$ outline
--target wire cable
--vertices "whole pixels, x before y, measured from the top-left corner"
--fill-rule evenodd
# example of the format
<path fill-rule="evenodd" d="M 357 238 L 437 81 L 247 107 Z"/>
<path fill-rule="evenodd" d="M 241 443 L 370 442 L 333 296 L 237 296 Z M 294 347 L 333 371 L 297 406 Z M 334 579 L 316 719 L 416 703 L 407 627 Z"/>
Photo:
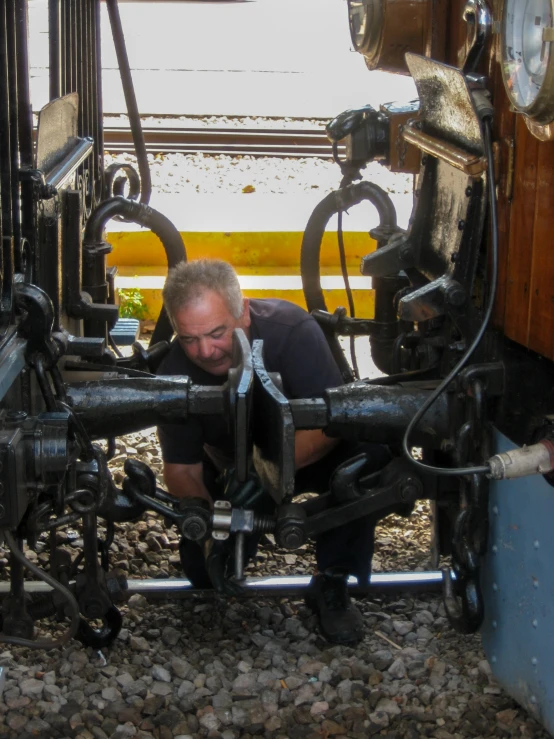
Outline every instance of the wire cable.
<path fill-rule="evenodd" d="M 431 394 L 411 420 L 406 429 L 402 442 L 402 450 L 407 459 L 420 470 L 438 475 L 453 476 L 491 473 L 489 465 L 455 468 L 444 468 L 425 464 L 413 458 L 409 444 L 409 436 L 429 408 L 442 393 L 467 363 L 482 339 L 491 317 L 495 301 L 498 278 L 498 221 L 496 197 L 496 189 L 492 143 L 492 118 L 486 118 L 483 122 L 484 137 L 488 168 L 489 190 L 489 198 L 491 222 L 492 241 L 490 294 L 484 317 L 478 333 L 463 356 L 442 382 Z"/>
<path fill-rule="evenodd" d="M 355 308 L 352 291 L 347 270 L 346 255 L 344 240 L 343 223 L 343 210 L 339 210 L 337 214 L 337 235 L 341 270 L 346 292 L 350 317 L 355 319 Z M 339 165 L 343 174 L 339 189 L 341 190 L 348 185 L 352 184 L 353 180 L 359 178 L 360 172 L 345 171 L 348 169 L 344 163 L 339 160 L 336 141 L 333 145 L 333 151 L 335 160 Z M 355 349 L 355 336 L 350 336 L 350 350 L 354 379 L 360 379 L 359 371 Z"/>
<path fill-rule="evenodd" d="M 341 209 L 337 215 L 338 219 L 337 230 L 340 264 L 348 302 L 350 317 L 355 319 L 355 308 L 352 291 L 348 275 L 345 250 L 343 228 L 343 212 Z M 360 378 L 355 349 L 355 336 L 350 336 L 350 349 L 351 357 L 355 378 L 358 379 Z"/>

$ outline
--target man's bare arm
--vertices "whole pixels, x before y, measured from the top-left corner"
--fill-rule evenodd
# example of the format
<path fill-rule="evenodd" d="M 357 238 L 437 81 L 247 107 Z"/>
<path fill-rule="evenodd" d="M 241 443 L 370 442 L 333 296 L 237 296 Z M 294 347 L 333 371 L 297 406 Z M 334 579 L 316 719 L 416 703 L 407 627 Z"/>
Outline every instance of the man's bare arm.
<path fill-rule="evenodd" d="M 170 494 L 177 498 L 196 497 L 205 498 L 212 506 L 212 499 L 203 481 L 203 467 L 202 463 L 188 465 L 184 464 L 164 463 L 163 472 L 166 485 Z"/>
<path fill-rule="evenodd" d="M 339 439 L 327 437 L 322 430 L 318 429 L 312 430 L 299 430 L 295 432 L 295 466 L 296 470 L 301 469 L 320 460 L 328 453 L 339 443 Z"/>

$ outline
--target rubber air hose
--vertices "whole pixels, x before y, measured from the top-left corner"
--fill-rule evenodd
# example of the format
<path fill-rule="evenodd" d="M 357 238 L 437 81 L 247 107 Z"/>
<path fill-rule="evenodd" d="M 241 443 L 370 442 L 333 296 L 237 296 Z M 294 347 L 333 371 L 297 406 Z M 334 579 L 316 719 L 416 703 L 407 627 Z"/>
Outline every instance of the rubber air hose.
<path fill-rule="evenodd" d="M 370 201 L 378 211 L 381 227 L 395 228 L 397 224 L 394 205 L 389 195 L 378 185 L 367 182 L 360 182 L 342 188 L 327 195 L 316 207 L 310 217 L 303 236 L 301 251 L 301 273 L 303 289 L 308 311 L 321 310 L 326 311 L 327 307 L 321 286 L 320 261 L 321 246 L 326 227 L 332 216 L 364 201 Z M 351 371 L 336 336 L 326 333 L 334 357 L 345 379 L 351 380 Z"/>
<path fill-rule="evenodd" d="M 103 231 L 108 221 L 118 215 L 122 216 L 128 221 L 133 222 L 150 229 L 161 241 L 166 254 L 168 269 L 174 267 L 181 262 L 187 260 L 186 248 L 179 232 L 172 222 L 164 215 L 149 206 L 118 196 L 104 201 L 94 210 L 87 222 L 83 241 L 83 245 L 103 242 Z M 150 345 L 166 340 L 170 341 L 174 331 L 166 311 L 163 306 L 151 338 Z"/>

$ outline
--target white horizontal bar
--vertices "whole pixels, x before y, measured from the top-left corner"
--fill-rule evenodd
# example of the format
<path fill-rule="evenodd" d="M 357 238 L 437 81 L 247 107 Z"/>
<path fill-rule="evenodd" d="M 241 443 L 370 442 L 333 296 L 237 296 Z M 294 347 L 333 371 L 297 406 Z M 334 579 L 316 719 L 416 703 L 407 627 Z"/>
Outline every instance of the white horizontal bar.
<path fill-rule="evenodd" d="M 441 571 L 423 571 L 419 572 L 395 572 L 371 573 L 370 588 L 391 588 L 399 590 L 403 588 L 438 588 L 442 582 L 443 576 Z M 194 590 L 187 578 L 168 578 L 166 579 L 131 579 L 127 581 L 128 594 L 139 593 L 145 596 L 167 593 L 168 595 L 181 593 Z M 258 591 L 287 590 L 304 590 L 310 583 L 311 575 L 304 576 L 274 576 L 263 578 L 247 578 L 245 584 L 248 589 L 254 592 Z M 24 585 L 27 593 L 46 593 L 53 589 L 43 581 L 25 581 Z M 10 582 L 1 582 L 0 587 L 0 595 L 5 595 L 10 591 Z M 354 577 L 350 577 L 348 581 L 349 587 L 358 588 L 358 583 Z M 453 580 L 455 575 L 451 573 Z"/>
<path fill-rule="evenodd" d="M 282 291 L 291 290 L 302 290 L 302 281 L 300 276 L 280 275 L 267 276 L 245 275 L 239 275 L 239 282 L 242 290 L 265 290 L 269 291 L 276 290 Z M 162 290 L 165 282 L 165 276 L 124 276 L 116 276 L 115 285 L 117 289 L 125 289 L 134 288 L 150 290 Z M 321 287 L 325 290 L 337 290 L 344 289 L 344 279 L 340 276 L 321 276 Z M 372 286 L 371 278 L 363 276 L 349 277 L 350 285 L 353 290 L 370 290 Z"/>

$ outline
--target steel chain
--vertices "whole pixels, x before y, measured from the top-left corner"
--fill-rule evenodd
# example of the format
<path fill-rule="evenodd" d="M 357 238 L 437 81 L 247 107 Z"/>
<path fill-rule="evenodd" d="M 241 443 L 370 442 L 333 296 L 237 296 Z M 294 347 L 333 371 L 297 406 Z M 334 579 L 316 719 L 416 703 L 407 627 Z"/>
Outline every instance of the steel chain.
<path fill-rule="evenodd" d="M 486 540 L 488 525 L 488 480 L 482 475 L 470 475 L 462 478 L 460 482 L 460 510 L 454 523 L 452 545 L 452 567 L 456 580 L 454 584 L 449 571 L 444 571 L 445 583 L 445 606 L 448 618 L 455 628 L 464 633 L 473 633 L 480 627 L 484 613 L 484 608 L 479 575 L 481 559 L 486 550 Z M 486 394 L 483 380 L 474 378 L 467 391 L 466 418 L 457 435 L 456 461 L 459 466 L 484 464 L 490 455 L 490 430 L 486 416 Z"/>

